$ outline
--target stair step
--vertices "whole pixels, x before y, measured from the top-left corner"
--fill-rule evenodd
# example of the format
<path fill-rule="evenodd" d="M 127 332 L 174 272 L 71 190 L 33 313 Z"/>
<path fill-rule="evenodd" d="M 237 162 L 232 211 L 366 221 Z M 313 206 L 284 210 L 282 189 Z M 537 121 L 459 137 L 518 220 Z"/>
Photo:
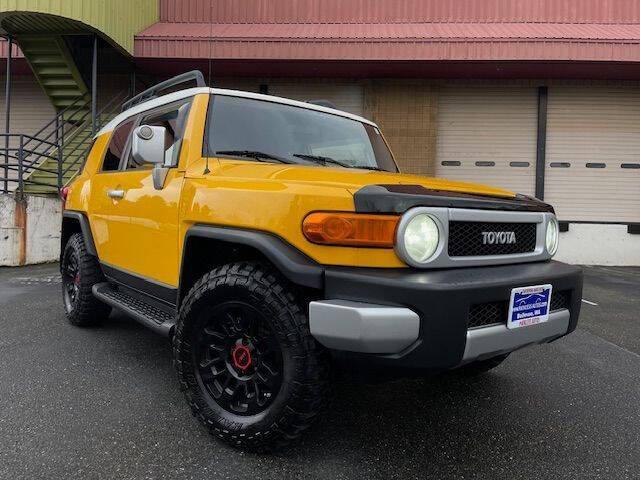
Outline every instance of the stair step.
<path fill-rule="evenodd" d="M 67 78 L 57 77 L 51 77 L 47 78 L 42 78 L 42 85 L 46 87 L 65 88 L 67 87 L 72 88 L 79 88 L 76 82 L 72 77 Z"/>
<path fill-rule="evenodd" d="M 58 190 L 57 185 L 48 187 L 43 186 L 39 185 L 25 185 L 23 190 L 27 193 L 38 194 L 57 194 Z"/>
<path fill-rule="evenodd" d="M 45 66 L 38 68 L 38 75 L 44 77 L 62 77 L 73 78 L 71 74 L 70 70 L 66 65 L 61 67 L 49 66 Z"/>
<path fill-rule="evenodd" d="M 76 97 L 72 98 L 60 98 L 55 100 L 59 100 L 55 103 L 58 105 L 63 105 L 67 106 L 73 104 L 75 100 Z M 85 111 L 89 111 L 91 109 L 87 107 L 88 108 L 82 108 L 81 110 Z"/>
<path fill-rule="evenodd" d="M 70 98 L 74 100 L 81 96 L 85 92 L 82 92 L 76 88 L 56 88 L 58 87 L 52 88 L 47 88 L 47 93 L 50 97 L 59 98 Z"/>
<path fill-rule="evenodd" d="M 175 323 L 175 315 L 171 314 L 166 311 L 141 300 L 117 289 L 107 282 L 94 285 L 92 291 L 95 297 L 113 307 L 119 308 L 142 324 L 163 335 L 169 336 L 171 330 Z"/>
<path fill-rule="evenodd" d="M 44 43 L 35 43 L 30 41 L 18 40 L 21 49 L 25 54 L 34 55 L 49 55 L 47 54 L 55 55 L 53 54 L 60 55 L 60 51 L 55 43 L 48 42 Z"/>
<path fill-rule="evenodd" d="M 32 55 L 29 60 L 32 65 L 46 65 L 66 66 L 66 61 L 61 55 L 57 55 L 53 53 L 45 54 L 37 53 Z"/>

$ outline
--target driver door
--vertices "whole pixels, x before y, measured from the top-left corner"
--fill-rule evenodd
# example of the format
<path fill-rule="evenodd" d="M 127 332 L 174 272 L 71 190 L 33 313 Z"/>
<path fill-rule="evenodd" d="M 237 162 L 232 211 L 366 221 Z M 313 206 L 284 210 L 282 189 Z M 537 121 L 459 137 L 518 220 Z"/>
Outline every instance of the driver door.
<path fill-rule="evenodd" d="M 177 168 L 182 143 L 182 137 L 192 99 L 187 99 L 144 112 L 135 119 L 118 126 L 114 131 L 106 154 L 102 173 L 95 175 L 91 191 L 90 221 L 99 257 L 106 275 L 114 280 L 163 300 L 173 302 L 178 282 L 179 259 L 178 254 L 178 208 L 184 173 Z M 166 130 L 164 166 L 169 168 L 163 189 L 154 188 L 151 164 L 137 163 L 131 154 L 131 135 L 138 125 L 163 126 Z M 112 156 L 119 156 L 120 160 L 117 170 L 104 171 Z"/>

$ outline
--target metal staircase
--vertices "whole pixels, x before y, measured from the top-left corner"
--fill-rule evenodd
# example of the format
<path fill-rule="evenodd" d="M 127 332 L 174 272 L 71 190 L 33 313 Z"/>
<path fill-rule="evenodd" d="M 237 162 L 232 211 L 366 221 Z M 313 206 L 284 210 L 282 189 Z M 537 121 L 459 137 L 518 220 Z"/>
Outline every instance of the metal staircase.
<path fill-rule="evenodd" d="M 71 105 L 82 105 L 82 109 L 76 107 L 72 114 L 82 116 L 90 111 L 90 95 L 89 90 L 78 69 L 67 44 L 61 35 L 17 35 L 15 39 L 19 45 L 36 78 L 58 113 Z M 85 101 L 79 104 L 78 99 Z"/>

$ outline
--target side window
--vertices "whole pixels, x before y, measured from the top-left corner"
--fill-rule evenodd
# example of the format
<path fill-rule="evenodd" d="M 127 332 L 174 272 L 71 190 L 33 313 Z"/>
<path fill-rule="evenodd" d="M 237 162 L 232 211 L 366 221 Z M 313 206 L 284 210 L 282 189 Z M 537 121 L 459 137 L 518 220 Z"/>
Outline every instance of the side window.
<path fill-rule="evenodd" d="M 102 171 L 113 171 L 118 170 L 122 156 L 126 147 L 128 138 L 135 122 L 133 118 L 121 124 L 114 129 L 102 164 Z"/>
<path fill-rule="evenodd" d="M 186 121 L 191 103 L 191 99 L 174 103 L 153 111 L 142 117 L 138 125 L 159 126 L 166 128 L 164 166 L 171 167 L 178 165 L 179 155 Z M 152 164 L 137 163 L 131 154 L 129 155 L 126 169 L 148 169 L 152 168 Z"/>

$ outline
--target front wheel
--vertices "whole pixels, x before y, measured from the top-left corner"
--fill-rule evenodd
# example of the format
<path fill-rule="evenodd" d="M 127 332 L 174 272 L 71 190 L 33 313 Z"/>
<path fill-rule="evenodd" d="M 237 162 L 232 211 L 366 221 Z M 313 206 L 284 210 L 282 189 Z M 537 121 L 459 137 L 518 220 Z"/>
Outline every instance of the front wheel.
<path fill-rule="evenodd" d="M 307 317 L 300 303 L 277 272 L 257 263 L 234 263 L 215 269 L 200 279 L 185 298 L 174 335 L 174 358 L 181 386 L 194 415 L 206 426 L 212 435 L 235 447 L 251 450 L 275 450 L 298 438 L 315 420 L 327 400 L 328 382 L 328 364 L 325 353 L 310 334 Z"/>

